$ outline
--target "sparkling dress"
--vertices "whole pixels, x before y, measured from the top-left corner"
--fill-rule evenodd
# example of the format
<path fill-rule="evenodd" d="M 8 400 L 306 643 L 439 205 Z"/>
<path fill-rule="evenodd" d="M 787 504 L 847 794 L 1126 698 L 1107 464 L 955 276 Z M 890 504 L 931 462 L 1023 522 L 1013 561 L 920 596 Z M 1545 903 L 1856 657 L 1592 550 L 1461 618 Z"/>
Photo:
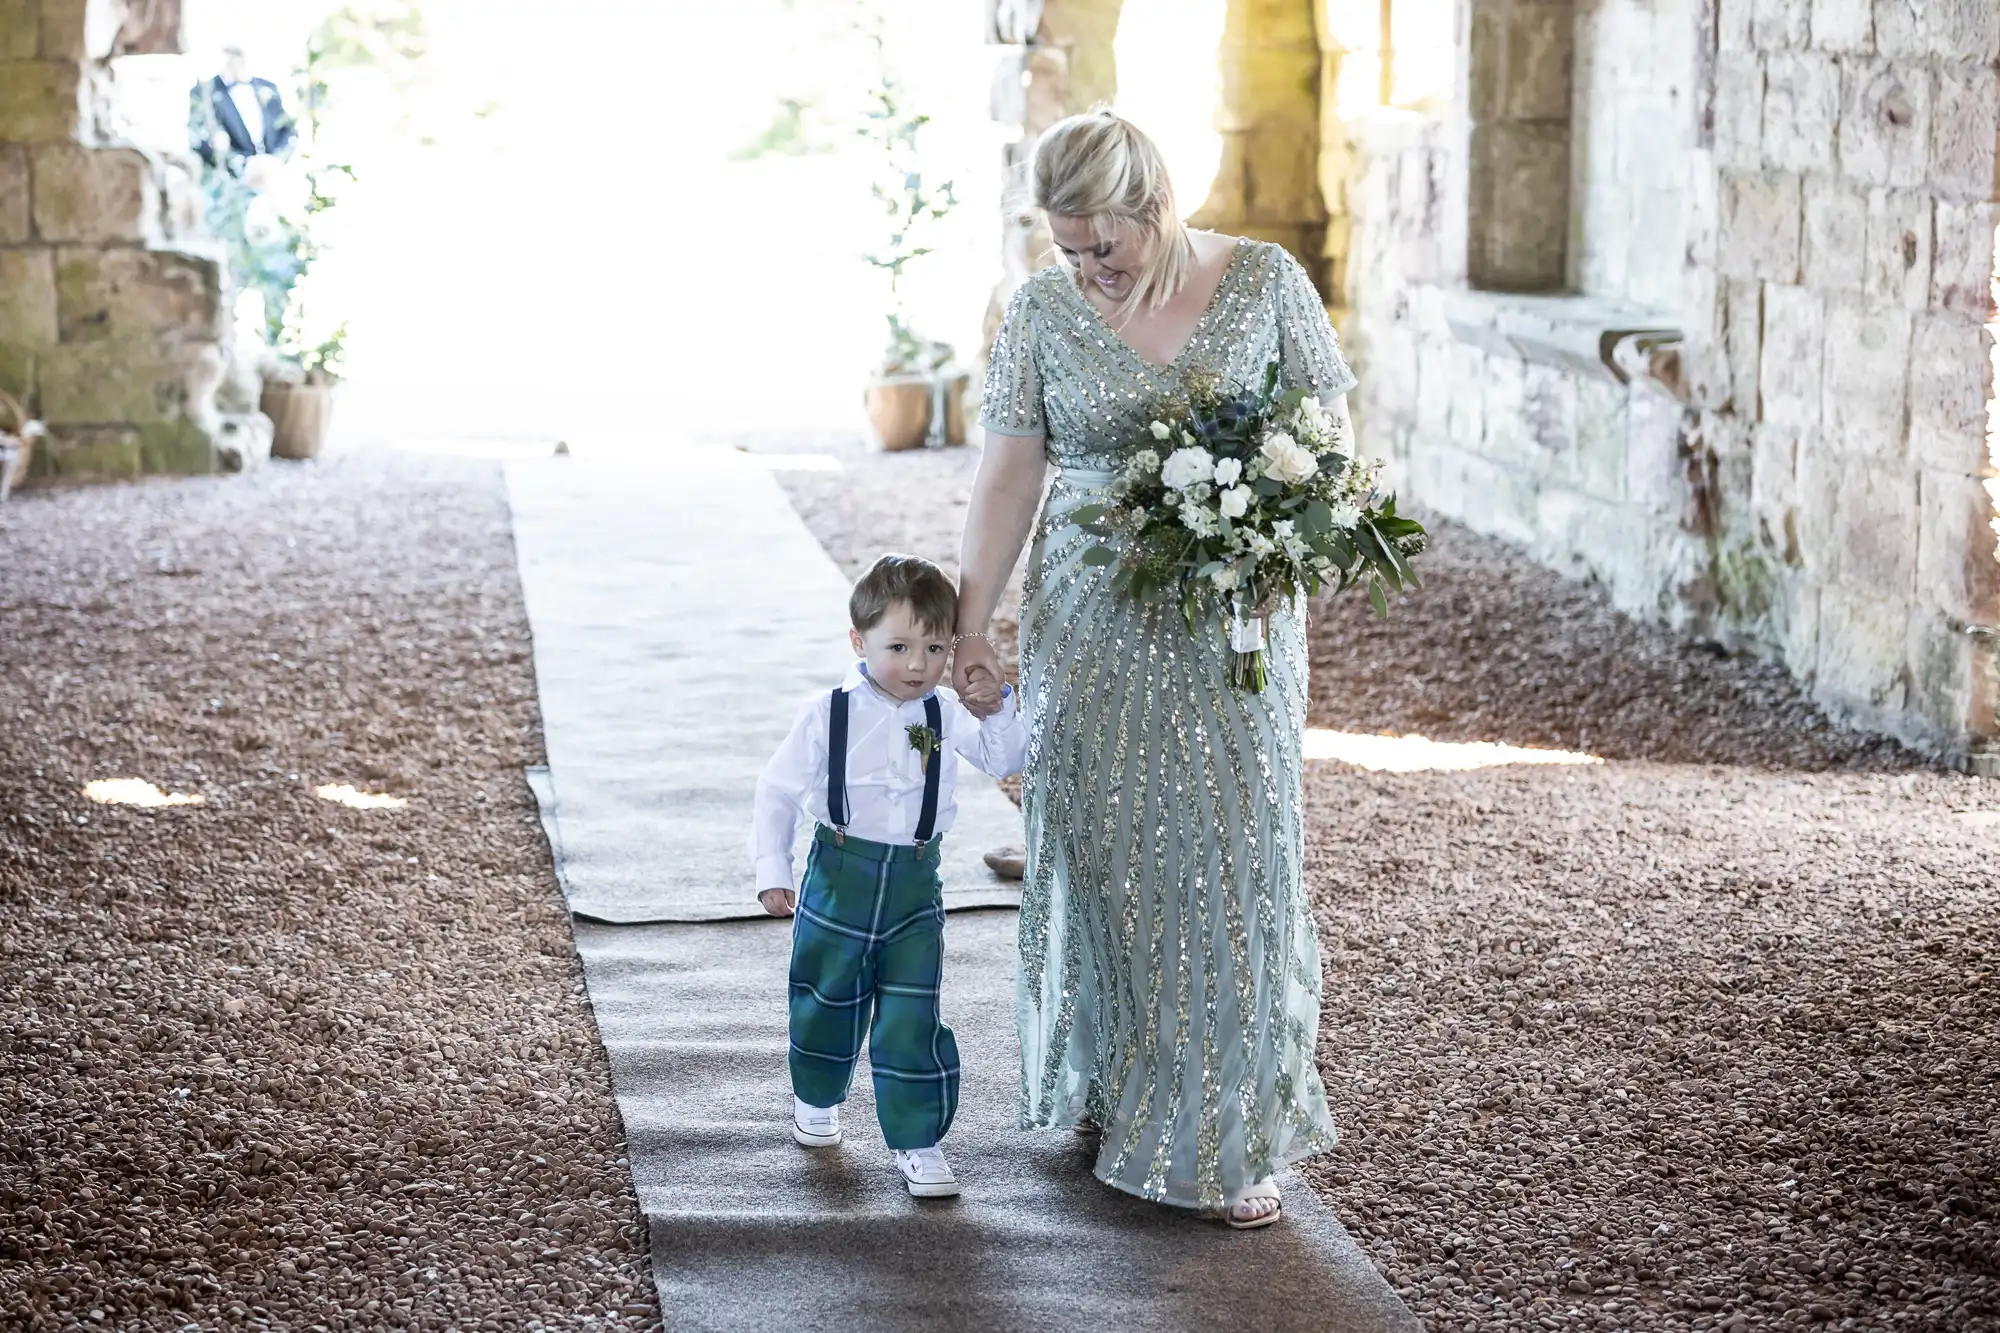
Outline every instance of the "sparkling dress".
<path fill-rule="evenodd" d="M 1302 606 L 1280 607 L 1270 619 L 1266 692 L 1240 693 L 1225 682 L 1225 640 L 1219 614 L 1190 635 L 1176 608 L 1129 602 L 1110 591 L 1109 570 L 1080 560 L 1096 539 L 1068 524 L 1066 514 L 1101 494 L 1152 418 L 1151 406 L 1197 364 L 1248 387 L 1280 358 L 1286 382 L 1331 397 L 1355 385 L 1322 305 L 1299 263 L 1277 245 L 1243 240 L 1185 350 L 1171 368 L 1147 362 L 1118 337 L 1059 265 L 1040 271 L 1015 293 L 995 338 L 981 423 L 997 433 L 1043 436 L 1058 473 L 1045 496 L 1023 592 L 1020 691 L 1031 733 L 1023 779 L 1027 864 L 1019 932 L 1020 1125 L 1025 1129 L 1093 1121 L 1104 1129 L 1095 1174 L 1111 1186 L 1176 1206 L 1210 1208 L 1284 1164 L 1334 1147 L 1336 1134 L 1314 1058 L 1321 990 L 1318 942 L 1302 886 L 1302 740 L 1308 683 Z"/>

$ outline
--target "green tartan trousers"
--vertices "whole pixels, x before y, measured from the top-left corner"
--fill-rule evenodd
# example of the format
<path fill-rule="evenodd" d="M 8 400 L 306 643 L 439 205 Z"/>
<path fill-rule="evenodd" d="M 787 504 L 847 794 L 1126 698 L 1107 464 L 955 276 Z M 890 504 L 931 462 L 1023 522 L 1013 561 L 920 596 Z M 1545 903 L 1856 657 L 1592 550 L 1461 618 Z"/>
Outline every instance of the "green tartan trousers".
<path fill-rule="evenodd" d="M 936 838 L 923 848 L 882 844 L 848 835 L 841 846 L 832 830 L 820 826 L 812 844 L 794 921 L 790 976 L 789 1068 L 796 1096 L 810 1106 L 825 1107 L 844 1102 L 866 1033 L 880 1129 L 889 1148 L 909 1150 L 937 1145 L 953 1121 L 959 1094 L 960 1066 L 955 1037 L 940 1015 L 944 912 L 938 871 L 940 842 Z"/>

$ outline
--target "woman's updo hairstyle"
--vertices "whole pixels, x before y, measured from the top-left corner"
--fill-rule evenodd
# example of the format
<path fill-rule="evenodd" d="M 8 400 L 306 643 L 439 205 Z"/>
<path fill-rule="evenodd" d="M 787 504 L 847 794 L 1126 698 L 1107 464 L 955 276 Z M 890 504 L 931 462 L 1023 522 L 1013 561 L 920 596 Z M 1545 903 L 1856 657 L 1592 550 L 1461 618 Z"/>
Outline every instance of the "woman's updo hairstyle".
<path fill-rule="evenodd" d="M 1193 248 L 1181 223 L 1164 160 L 1156 144 L 1136 126 L 1106 108 L 1060 120 L 1043 133 L 1035 146 L 1030 175 L 1032 205 L 1047 215 L 1088 219 L 1099 241 L 1144 239 L 1150 242 L 1150 254 L 1122 305 L 1127 313 L 1156 310 L 1179 290 L 1194 268 Z"/>

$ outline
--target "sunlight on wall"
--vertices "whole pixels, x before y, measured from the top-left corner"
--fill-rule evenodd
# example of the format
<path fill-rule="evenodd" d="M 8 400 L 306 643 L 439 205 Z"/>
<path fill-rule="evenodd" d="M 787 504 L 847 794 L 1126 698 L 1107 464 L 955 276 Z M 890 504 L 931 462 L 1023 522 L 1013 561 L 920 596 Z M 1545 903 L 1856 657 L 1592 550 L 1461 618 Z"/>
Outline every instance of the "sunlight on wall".
<path fill-rule="evenodd" d="M 1166 160 L 1182 216 L 1198 212 L 1208 197 L 1221 162 L 1222 138 L 1213 127 L 1220 91 L 1220 70 L 1217 54 L 1226 16 L 1227 0 L 1127 0 L 1120 12 L 1114 47 L 1118 77 L 1117 110 L 1157 142 Z"/>
<path fill-rule="evenodd" d="M 82 787 L 82 794 L 88 799 L 101 804 L 113 804 L 150 808 L 204 804 L 205 798 L 198 794 L 167 793 L 150 782 L 134 778 L 93 780 Z"/>
<path fill-rule="evenodd" d="M 1583 753 L 1520 747 L 1491 742 L 1450 743 L 1433 741 L 1420 735 L 1392 736 L 1357 734 L 1310 727 L 1305 733 L 1303 754 L 1306 759 L 1332 759 L 1372 771 L 1407 773 L 1421 771 L 1464 771 L 1508 765 L 1593 765 L 1605 762 L 1599 757 Z"/>
<path fill-rule="evenodd" d="M 1399 107 L 1418 107 L 1450 98 L 1454 84 L 1456 19 L 1453 0 L 1392 0 L 1390 38 L 1393 83 L 1388 104 Z M 1342 117 L 1358 115 L 1383 104 L 1380 94 L 1381 56 L 1380 0 L 1325 0 L 1330 35 L 1348 52 L 1341 61 L 1335 96 Z"/>

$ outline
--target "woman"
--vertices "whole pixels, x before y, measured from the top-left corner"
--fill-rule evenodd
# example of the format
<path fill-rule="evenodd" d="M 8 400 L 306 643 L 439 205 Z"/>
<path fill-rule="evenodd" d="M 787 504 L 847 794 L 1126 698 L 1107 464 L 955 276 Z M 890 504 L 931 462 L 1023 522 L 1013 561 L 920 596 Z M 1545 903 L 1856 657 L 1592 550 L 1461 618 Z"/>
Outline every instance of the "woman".
<path fill-rule="evenodd" d="M 1047 491 L 1023 594 L 1020 677 L 1031 733 L 1023 792 L 1028 848 L 1020 932 L 1021 1125 L 1101 1133 L 1095 1173 L 1109 1185 L 1172 1205 L 1218 1211 L 1239 1229 L 1278 1220 L 1277 1168 L 1334 1146 L 1336 1135 L 1314 1060 L 1321 979 L 1316 938 L 1302 887 L 1301 752 L 1307 673 L 1302 604 L 1271 608 L 1266 692 L 1229 688 L 1220 616 L 1190 635 L 1175 608 L 1130 603 L 1111 592 L 1107 570 L 1080 559 L 1097 540 L 1067 523 L 1068 512 L 1103 495 L 1130 442 L 1146 437 L 1154 403 L 1200 366 L 1237 385 L 1256 385 L 1272 360 L 1342 417 L 1353 380 L 1319 299 L 1299 264 L 1277 246 L 1185 229 L 1157 148 L 1133 125 L 1105 111 L 1061 121 L 1039 140 L 1031 187 L 1064 261 L 1032 276 L 1013 297 L 993 347 L 982 418 L 987 440 L 965 527 L 955 677 L 960 690 L 989 694 L 1001 668 L 984 632 L 1034 519 L 1048 461 L 1061 469 Z"/>

